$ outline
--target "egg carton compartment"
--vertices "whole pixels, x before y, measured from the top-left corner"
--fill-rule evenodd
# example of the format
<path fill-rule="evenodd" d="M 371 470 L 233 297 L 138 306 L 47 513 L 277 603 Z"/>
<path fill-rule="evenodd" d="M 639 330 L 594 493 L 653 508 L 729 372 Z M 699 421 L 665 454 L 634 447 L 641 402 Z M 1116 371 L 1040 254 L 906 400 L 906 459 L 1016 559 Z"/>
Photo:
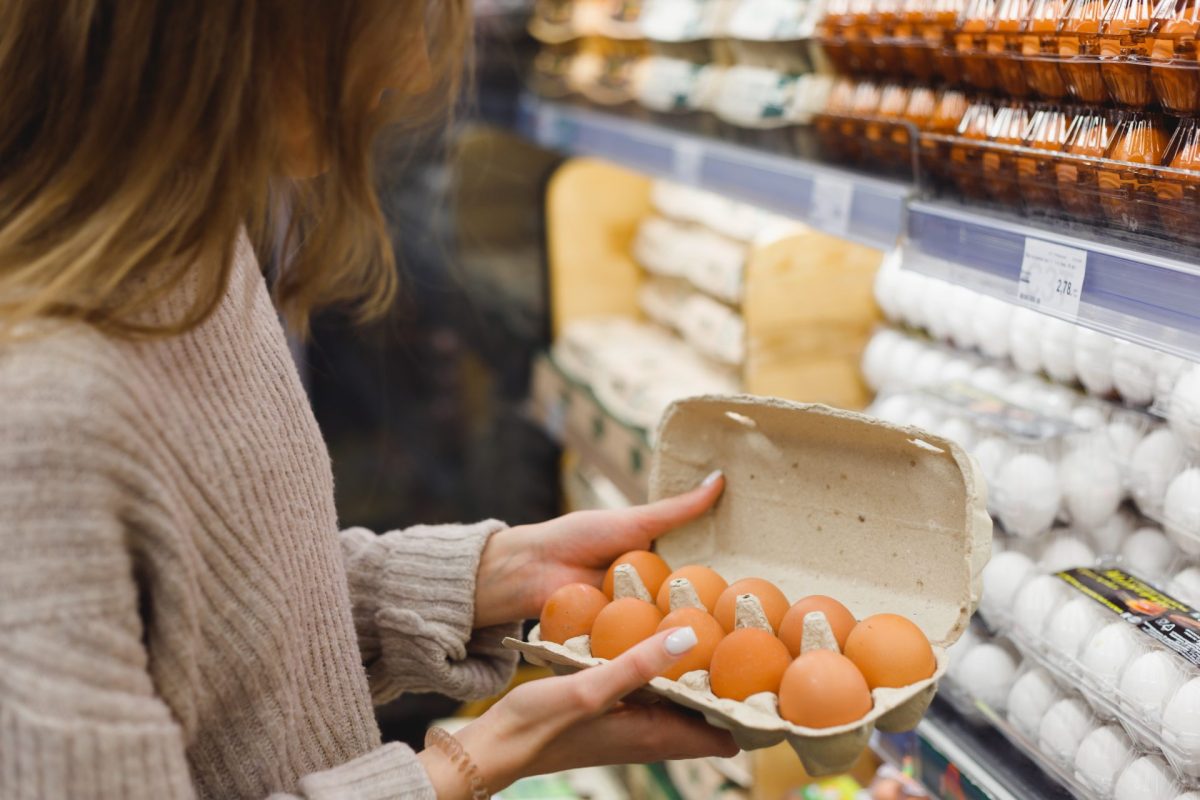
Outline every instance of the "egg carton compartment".
<path fill-rule="evenodd" d="M 689 284 L 675 280 L 658 278 L 645 281 L 638 291 L 639 305 L 649 318 L 662 325 L 675 329 L 696 351 L 721 363 L 733 366 L 742 365 L 745 355 L 745 322 L 737 310 L 691 288 Z"/>
<path fill-rule="evenodd" d="M 704 225 L 651 216 L 642 221 L 638 228 L 632 247 L 632 256 L 647 272 L 660 277 L 685 279 L 694 287 L 728 304 L 736 305 L 741 302 L 744 290 L 744 274 L 749 249 L 747 244 L 722 235 Z"/>
<path fill-rule="evenodd" d="M 896 83 L 881 83 L 840 78 L 832 85 L 823 107 L 814 118 L 814 134 L 822 159 L 868 170 L 873 174 L 882 174 L 912 180 L 915 174 L 916 149 L 920 128 L 937 107 L 937 92 L 927 87 L 911 87 Z"/>
<path fill-rule="evenodd" d="M 866 745 L 872 730 L 903 731 L 916 726 L 948 665 L 945 650 L 969 623 L 991 539 L 991 522 L 983 508 L 983 488 L 968 457 L 958 446 L 931 434 L 830 408 L 759 397 L 705 398 L 678 401 L 667 412 L 660 427 L 651 467 L 650 498 L 675 495 L 719 467 L 724 471 L 727 487 L 713 512 L 659 539 L 654 547 L 668 563 L 707 565 L 727 576 L 758 575 L 776 584 L 789 597 L 823 594 L 839 598 L 859 617 L 900 610 L 923 631 L 933 647 L 936 665 L 932 677 L 907 686 L 873 691 L 873 707 L 859 722 L 822 729 L 801 728 L 780 718 L 775 697 L 747 698 L 747 703 L 715 698 L 698 675 L 683 675 L 679 682 L 656 677 L 647 691 L 704 714 L 713 725 L 731 730 L 740 746 L 751 750 L 788 740 L 811 773 L 825 774 L 846 770 Z M 540 630 L 528 642 L 508 641 L 508 645 L 557 668 L 573 670 L 595 665 L 589 642 L 575 640 L 561 644 L 539 641 Z M 818 613 L 805 618 L 805 645 L 833 649 L 838 645 Z"/>
<path fill-rule="evenodd" d="M 1069 570 L 1055 574 L 1033 572 L 1016 588 L 1010 616 L 994 617 L 1024 655 L 1071 685 L 1078 687 L 1099 719 L 1117 721 L 1139 745 L 1164 754 L 1182 782 L 1195 782 L 1200 772 L 1200 711 L 1200 612 L 1119 568 L 1101 566 Z M 997 578 L 985 574 L 985 598 L 989 586 L 999 586 Z"/>
<path fill-rule="evenodd" d="M 654 54 L 642 60 L 635 70 L 633 92 L 635 100 L 642 108 L 655 115 L 656 120 L 667 118 L 672 125 L 686 124 L 697 133 L 710 133 L 711 120 L 708 115 L 724 77 L 725 67 L 713 64 L 700 63 L 670 55 Z"/>
<path fill-rule="evenodd" d="M 920 82 L 932 82 L 940 78 L 949 84 L 958 83 L 958 66 L 950 49 L 958 15 L 957 2 L 928 2 L 924 0 L 878 0 L 871 2 L 856 0 L 831 0 L 826 6 L 826 14 L 818 29 L 820 38 L 831 62 L 842 73 L 855 75 L 902 76 Z"/>
<path fill-rule="evenodd" d="M 978 205 L 998 207 L 1028 217 L 1071 222 L 1106 234 L 1118 233 L 1160 243 L 1163 249 L 1182 253 L 1195 244 L 1200 216 L 1200 128 L 1194 118 L 1177 122 L 1174 118 L 1144 111 L 1112 112 L 1087 108 L 1076 112 L 1062 106 L 1041 106 L 1021 101 L 1002 103 L 986 100 L 970 105 L 952 134 L 921 133 L 921 182 L 927 193 Z"/>
<path fill-rule="evenodd" d="M 1010 689 L 1022 665 L 1021 655 L 1012 644 L 1004 638 L 990 634 L 984 625 L 974 624 L 947 650 L 947 671 L 938 692 L 963 716 L 979 724 L 990 722 L 990 714 L 997 711 L 1003 713 Z"/>
<path fill-rule="evenodd" d="M 824 12 L 822 0 L 736 0 L 725 18 L 722 31 L 723 35 L 736 42 L 751 44 L 799 44 L 806 45 L 815 39 L 818 23 Z M 811 57 L 813 50 L 805 46 L 791 48 L 805 53 L 805 57 Z"/>
<path fill-rule="evenodd" d="M 722 37 L 737 0 L 644 0 L 639 21 L 642 34 L 651 41 L 670 43 L 687 43 L 706 42 Z"/>

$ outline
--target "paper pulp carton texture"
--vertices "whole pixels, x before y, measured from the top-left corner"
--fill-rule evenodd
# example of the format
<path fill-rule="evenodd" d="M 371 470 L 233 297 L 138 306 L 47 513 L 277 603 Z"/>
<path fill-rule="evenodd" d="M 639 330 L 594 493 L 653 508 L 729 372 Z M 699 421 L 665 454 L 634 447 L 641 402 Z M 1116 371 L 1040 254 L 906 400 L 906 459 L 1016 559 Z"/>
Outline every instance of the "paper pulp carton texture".
<path fill-rule="evenodd" d="M 813 775 L 833 774 L 850 768 L 875 729 L 891 732 L 913 729 L 931 701 L 947 663 L 945 650 L 964 630 L 980 596 L 980 573 L 990 554 L 991 521 L 986 511 L 986 489 L 971 459 L 959 446 L 932 434 L 831 408 L 758 397 L 698 397 L 676 403 L 664 414 L 650 473 L 651 500 L 690 490 L 715 468 L 726 475 L 725 493 L 712 512 L 658 540 L 655 548 L 673 568 L 695 563 L 710 566 L 730 581 L 751 576 L 774 581 L 792 601 L 813 593 L 837 597 L 860 619 L 879 613 L 897 613 L 912 619 L 933 643 L 938 667 L 931 678 L 903 688 L 874 690 L 874 709 L 856 723 L 820 730 L 798 727 L 778 717 L 773 703 L 745 703 L 716 698 L 701 684 L 655 678 L 647 690 L 703 714 L 711 725 L 730 730 L 742 749 L 759 749 L 787 740 Z M 562 672 L 600 664 L 589 653 L 584 636 L 563 645 L 539 642 L 535 628 L 528 643 L 510 639 L 506 644 Z"/>

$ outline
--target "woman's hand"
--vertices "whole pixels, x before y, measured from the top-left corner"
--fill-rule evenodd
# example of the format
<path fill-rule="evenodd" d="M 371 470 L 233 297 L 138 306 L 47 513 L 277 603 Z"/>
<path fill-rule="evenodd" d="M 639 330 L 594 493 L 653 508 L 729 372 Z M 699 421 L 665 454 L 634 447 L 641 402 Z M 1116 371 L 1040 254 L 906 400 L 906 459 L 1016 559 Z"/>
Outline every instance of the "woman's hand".
<path fill-rule="evenodd" d="M 583 582 L 599 586 L 608 567 L 614 559 L 628 551 L 648 548 L 654 539 L 703 514 L 714 504 L 725 486 L 720 471 L 713 473 L 697 488 L 687 493 L 650 504 L 623 509 L 575 512 L 545 523 L 514 528 L 495 534 L 484 548 L 477 577 L 475 627 L 479 628 L 537 617 L 549 593 L 568 583 Z"/>
<path fill-rule="evenodd" d="M 583 767 L 715 756 L 731 757 L 738 749 L 727 732 L 711 727 L 701 719 L 683 716 L 664 704 L 644 706 L 620 704 L 622 698 L 647 683 L 697 643 L 692 628 L 681 628 L 655 635 L 610 662 L 566 676 L 543 679 L 518 686 L 482 716 L 456 734 L 461 744 L 482 774 L 483 781 L 493 794 L 520 778 Z M 456 768 L 439 750 L 432 748 L 419 754 L 440 800 L 470 797 L 469 787 Z"/>

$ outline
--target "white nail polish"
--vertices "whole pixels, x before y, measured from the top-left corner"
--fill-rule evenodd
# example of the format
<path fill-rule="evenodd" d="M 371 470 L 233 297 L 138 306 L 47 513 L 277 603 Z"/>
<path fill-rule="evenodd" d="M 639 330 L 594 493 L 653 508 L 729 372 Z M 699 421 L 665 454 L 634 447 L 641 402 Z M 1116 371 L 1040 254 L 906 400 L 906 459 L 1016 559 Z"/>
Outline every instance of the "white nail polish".
<path fill-rule="evenodd" d="M 709 475 L 705 477 L 701 484 L 702 487 L 706 487 L 710 486 L 720 479 L 723 475 L 722 470 L 713 470 Z"/>
<path fill-rule="evenodd" d="M 692 649 L 698 642 L 697 636 L 693 628 L 689 626 L 681 628 L 669 634 L 665 641 L 665 648 L 669 654 L 676 656 L 682 655 Z"/>

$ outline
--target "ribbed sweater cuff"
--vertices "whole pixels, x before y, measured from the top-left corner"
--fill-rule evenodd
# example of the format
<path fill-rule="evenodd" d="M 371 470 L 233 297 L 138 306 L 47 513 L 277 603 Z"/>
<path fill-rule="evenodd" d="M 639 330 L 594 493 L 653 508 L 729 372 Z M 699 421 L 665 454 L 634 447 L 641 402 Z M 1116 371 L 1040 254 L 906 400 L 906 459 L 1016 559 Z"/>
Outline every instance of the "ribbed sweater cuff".
<path fill-rule="evenodd" d="M 383 535 L 386 556 L 378 566 L 375 622 L 380 641 L 381 659 L 371 669 L 373 692 L 380 703 L 401 692 L 436 692 L 464 700 L 490 696 L 505 688 L 516 666 L 516 655 L 500 646 L 504 636 L 519 636 L 518 623 L 473 631 L 476 578 L 482 552 L 490 536 L 506 527 L 503 523 L 490 520 L 470 525 L 419 526 Z"/>
<path fill-rule="evenodd" d="M 378 748 L 356 759 L 328 770 L 304 776 L 298 784 L 304 800 L 395 800 L 399 798 L 418 798 L 436 800 L 436 794 L 423 767 L 413 751 L 403 744 L 391 743 Z"/>

